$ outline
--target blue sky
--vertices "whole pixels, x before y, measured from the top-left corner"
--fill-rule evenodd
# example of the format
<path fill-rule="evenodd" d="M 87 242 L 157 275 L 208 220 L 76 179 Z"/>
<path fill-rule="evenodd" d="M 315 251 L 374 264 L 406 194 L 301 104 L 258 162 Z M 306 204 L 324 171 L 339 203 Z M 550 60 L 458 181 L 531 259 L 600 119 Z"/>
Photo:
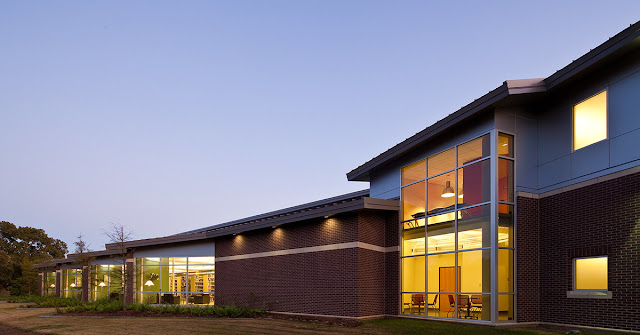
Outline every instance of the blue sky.
<path fill-rule="evenodd" d="M 2 1 L 0 9 L 0 220 L 36 227 L 71 244 L 81 232 L 94 250 L 103 248 L 106 238 L 101 231 L 115 221 L 131 228 L 137 239 L 168 235 L 365 188 L 369 184 L 346 181 L 345 173 L 510 79 L 546 77 L 640 19 L 640 1 L 501 1 L 497 2 L 359 1 L 253 1 Z"/>

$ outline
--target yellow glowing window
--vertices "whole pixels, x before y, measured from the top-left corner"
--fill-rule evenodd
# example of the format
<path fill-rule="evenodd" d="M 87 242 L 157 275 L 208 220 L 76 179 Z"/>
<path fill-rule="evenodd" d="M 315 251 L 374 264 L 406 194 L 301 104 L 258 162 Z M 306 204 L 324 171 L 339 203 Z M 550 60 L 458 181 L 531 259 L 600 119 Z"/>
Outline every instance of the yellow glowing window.
<path fill-rule="evenodd" d="M 573 113 L 574 132 L 573 137 L 573 150 L 579 149 L 607 138 L 607 92 L 606 90 L 574 106 Z"/>
<path fill-rule="evenodd" d="M 579 258 L 575 259 L 574 267 L 575 271 L 575 289 L 582 290 L 607 290 L 607 279 L 608 257 L 593 257 L 589 258 Z"/>

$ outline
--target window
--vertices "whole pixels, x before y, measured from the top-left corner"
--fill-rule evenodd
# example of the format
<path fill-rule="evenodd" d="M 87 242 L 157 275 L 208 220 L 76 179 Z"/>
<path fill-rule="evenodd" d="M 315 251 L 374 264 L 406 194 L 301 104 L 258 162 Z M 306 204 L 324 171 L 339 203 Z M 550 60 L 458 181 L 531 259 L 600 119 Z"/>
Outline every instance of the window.
<path fill-rule="evenodd" d="M 607 284 L 608 256 L 602 257 L 578 258 L 574 259 L 574 290 L 596 290 L 605 291 L 609 288 Z"/>
<path fill-rule="evenodd" d="M 586 100 L 575 105 L 573 109 L 573 150 L 577 150 L 607 138 L 607 91 L 605 90 L 591 97 Z"/>
<path fill-rule="evenodd" d="M 136 293 L 136 300 L 141 303 L 188 304 L 213 305 L 215 288 L 215 257 L 148 257 L 136 259 L 136 274 L 135 279 Z"/>

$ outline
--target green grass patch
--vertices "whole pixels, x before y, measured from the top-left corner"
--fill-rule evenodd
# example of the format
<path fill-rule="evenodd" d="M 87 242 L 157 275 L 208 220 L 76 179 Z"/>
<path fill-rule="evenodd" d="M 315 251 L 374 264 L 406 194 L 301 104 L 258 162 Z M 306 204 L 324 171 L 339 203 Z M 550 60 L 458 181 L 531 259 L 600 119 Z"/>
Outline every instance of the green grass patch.
<path fill-rule="evenodd" d="M 367 321 L 364 322 L 376 328 L 383 329 L 388 333 L 397 334 L 434 334 L 463 335 L 472 334 L 477 335 L 490 334 L 519 335 L 539 335 L 539 332 L 527 330 L 515 330 L 489 326 L 473 325 L 467 325 L 456 323 L 425 320 L 418 320 L 399 318 L 391 318 L 389 319 L 382 319 Z"/>

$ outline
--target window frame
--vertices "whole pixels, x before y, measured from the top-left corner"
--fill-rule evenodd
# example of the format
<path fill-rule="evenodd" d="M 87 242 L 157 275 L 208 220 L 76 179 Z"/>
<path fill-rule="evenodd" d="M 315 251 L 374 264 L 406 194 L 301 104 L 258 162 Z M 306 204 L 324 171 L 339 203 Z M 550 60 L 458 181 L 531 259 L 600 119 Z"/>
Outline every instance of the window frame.
<path fill-rule="evenodd" d="M 609 121 L 610 117 L 609 112 L 609 88 L 607 85 L 606 87 L 596 90 L 596 92 L 581 100 L 572 104 L 571 109 L 571 151 L 572 153 L 592 146 L 598 143 L 605 141 L 609 139 Z M 606 93 L 605 114 L 605 138 L 595 142 L 589 144 L 577 149 L 575 147 L 576 143 L 575 139 L 576 135 L 575 114 L 575 107 L 580 104 L 587 101 L 604 92 Z"/>
<path fill-rule="evenodd" d="M 609 292 L 609 255 L 598 255 L 596 256 L 576 257 L 572 259 L 572 290 L 575 292 Z M 607 277 L 606 288 L 602 289 L 578 289 L 576 286 L 577 276 L 576 272 L 577 270 L 576 261 L 580 259 L 593 259 L 596 258 L 607 258 L 607 266 L 606 273 Z"/>

